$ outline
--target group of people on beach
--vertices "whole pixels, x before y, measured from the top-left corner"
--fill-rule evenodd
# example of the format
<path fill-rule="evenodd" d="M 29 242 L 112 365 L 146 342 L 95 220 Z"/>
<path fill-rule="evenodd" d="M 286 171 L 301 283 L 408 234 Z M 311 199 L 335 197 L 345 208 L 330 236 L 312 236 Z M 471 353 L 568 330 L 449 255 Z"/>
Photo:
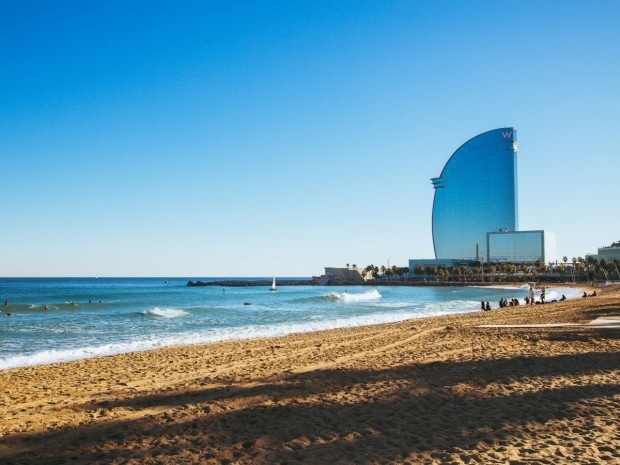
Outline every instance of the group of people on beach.
<path fill-rule="evenodd" d="M 592 297 L 596 297 L 597 296 L 597 292 L 595 291 L 593 291 L 593 293 L 589 295 L 584 291 L 583 296 L 582 294 L 582 298 Z"/>
<path fill-rule="evenodd" d="M 557 302 L 558 300 L 554 299 L 549 302 L 546 301 L 546 288 L 542 286 L 539 299 L 536 301 L 534 286 L 530 285 L 527 296 L 524 299 L 525 305 L 535 305 Z M 513 307 L 521 305 L 519 299 L 515 298 L 509 300 L 502 297 L 499 302 L 499 308 Z M 481 310 L 486 311 L 491 310 L 490 302 L 481 301 Z M 597 295 L 596 290 L 590 295 L 584 292 L 583 297 L 593 297 Z M 563 293 L 559 300 L 561 302 L 566 300 L 566 297 Z"/>
<path fill-rule="evenodd" d="M 502 308 L 519 306 L 520 304 L 519 299 L 515 298 L 509 300 L 504 298 L 502 298 L 499 302 L 499 307 L 497 308 Z M 481 301 L 481 310 L 486 311 L 491 310 L 491 307 L 489 302 Z"/>

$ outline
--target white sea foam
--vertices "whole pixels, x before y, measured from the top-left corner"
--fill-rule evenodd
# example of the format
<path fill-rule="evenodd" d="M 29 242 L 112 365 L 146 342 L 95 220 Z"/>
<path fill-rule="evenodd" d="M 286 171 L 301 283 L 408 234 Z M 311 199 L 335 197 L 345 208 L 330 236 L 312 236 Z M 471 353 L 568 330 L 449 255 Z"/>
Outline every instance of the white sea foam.
<path fill-rule="evenodd" d="M 383 296 L 375 289 L 369 291 L 362 293 L 356 294 L 352 294 L 347 292 L 339 293 L 332 293 L 327 296 L 332 300 L 342 301 L 347 303 L 371 301 L 379 299 Z"/>
<path fill-rule="evenodd" d="M 400 302 L 384 302 L 378 303 L 375 305 L 384 308 L 408 308 L 416 306 L 416 303 L 414 302 L 398 301 Z"/>
<path fill-rule="evenodd" d="M 156 307 L 154 309 L 142 312 L 143 315 L 164 318 L 175 318 L 184 316 L 189 314 L 187 311 L 180 309 L 161 309 Z"/>
<path fill-rule="evenodd" d="M 296 323 L 285 323 L 271 326 L 257 325 L 214 329 L 188 333 L 169 335 L 146 336 L 125 342 L 114 343 L 97 346 L 89 346 L 71 349 L 56 349 L 41 351 L 31 354 L 0 358 L 0 370 L 24 366 L 29 366 L 54 363 L 88 358 L 155 349 L 173 345 L 182 345 L 254 338 L 276 337 L 294 333 L 302 333 L 339 328 L 363 326 L 395 322 L 413 318 L 442 315 L 452 313 L 456 311 L 465 312 L 477 310 L 478 302 L 459 301 L 457 302 L 429 303 L 412 310 L 345 317 L 341 317 Z"/>

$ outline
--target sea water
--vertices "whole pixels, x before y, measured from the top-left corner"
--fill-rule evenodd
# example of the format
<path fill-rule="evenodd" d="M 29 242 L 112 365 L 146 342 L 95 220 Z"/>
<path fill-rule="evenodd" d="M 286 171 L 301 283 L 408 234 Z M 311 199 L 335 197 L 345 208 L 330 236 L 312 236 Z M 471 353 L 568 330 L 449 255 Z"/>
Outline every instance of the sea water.
<path fill-rule="evenodd" d="M 480 310 L 480 300 L 489 301 L 495 309 L 500 298 L 525 298 L 528 287 L 430 287 L 360 286 L 338 287 L 308 286 L 280 286 L 275 293 L 263 286 L 235 287 L 186 287 L 187 278 L 78 278 L 0 278 L 0 306 L 7 299 L 9 305 L 0 307 L 0 370 L 16 367 L 43 364 L 185 344 L 247 338 L 277 336 L 294 333 L 399 321 L 406 319 Z M 551 300 L 564 294 L 569 298 L 578 296 L 578 291 L 567 288 L 547 289 L 546 299 Z M 222 278 L 200 279 L 204 282 Z"/>

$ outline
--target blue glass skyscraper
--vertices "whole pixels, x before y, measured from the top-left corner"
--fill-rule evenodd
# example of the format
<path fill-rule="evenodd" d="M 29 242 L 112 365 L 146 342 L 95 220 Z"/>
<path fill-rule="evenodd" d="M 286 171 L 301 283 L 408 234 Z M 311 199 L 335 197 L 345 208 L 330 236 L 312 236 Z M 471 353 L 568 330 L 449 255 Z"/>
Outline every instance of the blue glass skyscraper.
<path fill-rule="evenodd" d="M 444 167 L 439 177 L 432 180 L 435 191 L 432 224 L 434 251 L 437 259 L 461 259 L 465 260 L 480 259 L 487 261 L 487 233 L 497 231 L 518 231 L 517 170 L 517 152 L 516 131 L 512 128 L 500 128 L 480 134 L 469 140 L 454 152 Z"/>

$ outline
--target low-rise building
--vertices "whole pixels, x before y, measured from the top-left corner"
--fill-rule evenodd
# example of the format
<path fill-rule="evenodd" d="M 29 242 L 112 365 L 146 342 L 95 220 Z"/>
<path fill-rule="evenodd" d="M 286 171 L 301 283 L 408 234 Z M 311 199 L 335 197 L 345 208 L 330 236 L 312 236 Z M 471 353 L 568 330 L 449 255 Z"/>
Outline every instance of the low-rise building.
<path fill-rule="evenodd" d="M 556 260 L 556 243 L 555 234 L 542 230 L 520 231 L 510 231 L 503 230 L 496 232 L 487 232 L 487 254 L 489 263 L 499 263 L 503 262 L 516 263 L 532 263 L 539 260 L 544 263 L 551 262 Z"/>
<path fill-rule="evenodd" d="M 620 261 L 620 241 L 616 241 L 609 246 L 605 246 L 598 249 L 598 254 L 587 254 L 586 257 L 590 257 L 599 261 L 603 260 L 607 263 L 611 263 L 614 259 Z"/>

